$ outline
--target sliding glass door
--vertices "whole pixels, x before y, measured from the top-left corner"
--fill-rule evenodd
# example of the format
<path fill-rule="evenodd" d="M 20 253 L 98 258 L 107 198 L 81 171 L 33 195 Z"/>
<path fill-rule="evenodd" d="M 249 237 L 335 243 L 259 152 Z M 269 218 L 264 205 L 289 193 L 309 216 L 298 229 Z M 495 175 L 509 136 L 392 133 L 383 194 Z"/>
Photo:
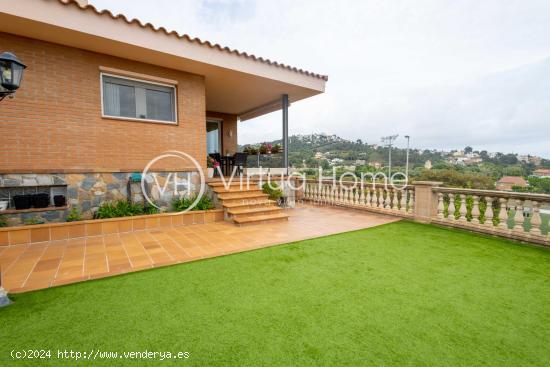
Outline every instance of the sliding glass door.
<path fill-rule="evenodd" d="M 210 121 L 210 120 L 206 122 L 207 138 L 207 154 L 217 153 L 221 153 L 221 121 Z"/>

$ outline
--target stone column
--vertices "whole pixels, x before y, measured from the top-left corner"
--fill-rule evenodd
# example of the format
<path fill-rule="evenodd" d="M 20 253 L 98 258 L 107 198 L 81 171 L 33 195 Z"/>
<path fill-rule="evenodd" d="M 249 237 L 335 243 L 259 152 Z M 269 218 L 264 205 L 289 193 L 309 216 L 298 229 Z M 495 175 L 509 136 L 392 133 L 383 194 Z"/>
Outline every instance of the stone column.
<path fill-rule="evenodd" d="M 427 223 L 431 222 L 433 219 L 437 218 L 438 198 L 437 192 L 432 189 L 442 185 L 442 182 L 422 181 L 414 181 L 415 193 L 414 220 L 417 221 Z"/>

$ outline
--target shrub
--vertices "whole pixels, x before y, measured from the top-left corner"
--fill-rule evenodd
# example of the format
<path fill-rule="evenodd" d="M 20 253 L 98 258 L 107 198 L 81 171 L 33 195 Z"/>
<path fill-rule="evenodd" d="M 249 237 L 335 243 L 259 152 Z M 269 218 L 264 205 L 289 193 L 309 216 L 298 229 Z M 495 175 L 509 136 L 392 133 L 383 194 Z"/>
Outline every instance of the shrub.
<path fill-rule="evenodd" d="M 40 218 L 36 218 L 32 217 L 34 218 L 29 218 L 24 221 L 24 224 L 27 225 L 31 225 L 44 224 L 44 220 Z"/>
<path fill-rule="evenodd" d="M 84 218 L 82 218 L 82 214 L 78 208 L 74 207 L 73 207 L 67 216 L 66 221 L 69 222 L 80 221 Z"/>
<path fill-rule="evenodd" d="M 149 203 L 146 203 L 143 208 L 143 214 L 150 215 L 155 214 L 157 214 L 161 211 L 156 207 L 154 206 Z"/>
<path fill-rule="evenodd" d="M 269 196 L 269 199 L 272 200 L 278 201 L 283 196 L 283 192 L 282 191 L 276 183 L 267 183 L 267 182 L 262 185 L 262 191 Z"/>
<path fill-rule="evenodd" d="M 183 211 L 189 208 L 197 198 L 197 195 L 192 197 L 184 197 L 177 199 L 172 200 L 172 210 L 178 212 Z M 199 210 L 206 210 L 214 208 L 214 206 L 210 199 L 207 196 L 203 195 L 195 206 L 191 209 L 192 211 Z"/>
<path fill-rule="evenodd" d="M 5 216 L 0 216 L 0 227 L 7 227 L 8 225 L 8 224 L 7 220 Z"/>
<path fill-rule="evenodd" d="M 141 204 L 135 204 L 125 200 L 118 200 L 118 201 L 102 203 L 99 208 L 95 215 L 96 218 L 101 219 L 123 217 L 141 215 L 146 214 L 150 214 L 151 209 L 149 209 L 145 206 Z"/>

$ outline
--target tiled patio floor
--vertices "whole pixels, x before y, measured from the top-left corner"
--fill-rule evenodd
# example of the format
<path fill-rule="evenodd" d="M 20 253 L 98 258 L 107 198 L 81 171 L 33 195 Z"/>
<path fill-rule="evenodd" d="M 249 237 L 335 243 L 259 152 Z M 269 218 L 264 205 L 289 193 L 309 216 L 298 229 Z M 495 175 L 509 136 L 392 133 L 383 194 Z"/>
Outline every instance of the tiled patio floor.
<path fill-rule="evenodd" d="M 20 292 L 44 288 L 172 264 L 206 258 L 300 240 L 370 227 L 398 220 L 398 218 L 345 209 L 308 206 L 303 205 L 287 211 L 291 216 L 287 222 L 279 222 L 240 227 L 226 221 L 136 232 L 39 243 L 6 247 L 0 247 L 0 262 L 3 278 L 3 286 L 7 291 Z"/>

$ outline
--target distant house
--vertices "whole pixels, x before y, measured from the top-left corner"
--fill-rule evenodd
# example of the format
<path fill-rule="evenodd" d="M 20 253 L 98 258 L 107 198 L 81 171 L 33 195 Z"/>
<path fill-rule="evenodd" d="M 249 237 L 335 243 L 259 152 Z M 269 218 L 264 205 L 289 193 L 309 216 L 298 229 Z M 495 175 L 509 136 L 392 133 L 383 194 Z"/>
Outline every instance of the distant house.
<path fill-rule="evenodd" d="M 523 187 L 527 187 L 528 185 L 527 181 L 522 177 L 516 176 L 503 176 L 496 184 L 496 186 L 497 190 L 506 191 L 512 191 L 512 188 L 515 186 Z"/>
<path fill-rule="evenodd" d="M 430 170 L 432 168 L 432 164 L 431 160 L 427 160 L 424 165 L 424 168 Z"/>
<path fill-rule="evenodd" d="M 533 176 L 541 178 L 550 178 L 550 169 L 538 169 L 533 172 Z"/>
<path fill-rule="evenodd" d="M 321 159 L 325 159 L 325 157 L 323 153 L 319 152 L 318 151 L 315 155 L 315 159 L 319 160 Z"/>
<path fill-rule="evenodd" d="M 355 162 L 356 165 L 363 166 L 366 164 L 366 160 L 362 159 L 357 159 Z"/>

